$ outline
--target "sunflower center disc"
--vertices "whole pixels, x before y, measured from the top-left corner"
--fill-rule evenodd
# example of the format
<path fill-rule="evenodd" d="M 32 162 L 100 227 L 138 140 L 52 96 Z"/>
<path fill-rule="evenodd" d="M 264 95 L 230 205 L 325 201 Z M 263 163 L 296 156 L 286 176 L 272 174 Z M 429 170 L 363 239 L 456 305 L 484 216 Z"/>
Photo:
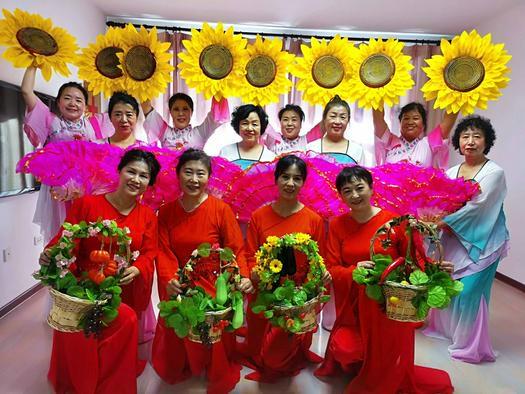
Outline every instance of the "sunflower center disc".
<path fill-rule="evenodd" d="M 483 63 L 477 59 L 469 56 L 462 56 L 450 61 L 445 68 L 444 73 L 444 79 L 446 84 L 450 89 L 462 92 L 468 92 L 478 87 L 483 82 L 485 74 L 485 69 Z"/>
<path fill-rule="evenodd" d="M 149 48 L 145 46 L 138 45 L 131 48 L 128 52 L 125 58 L 124 63 L 127 72 L 131 78 L 137 81 L 145 81 L 152 77 L 156 68 L 156 60 L 153 54 Z"/>
<path fill-rule="evenodd" d="M 255 87 L 260 88 L 265 87 L 269 85 L 274 81 L 276 74 L 276 65 L 272 58 L 266 55 L 257 55 L 249 60 L 246 66 L 246 78 L 251 85 Z"/>
<path fill-rule="evenodd" d="M 17 31 L 16 37 L 21 46 L 32 54 L 37 54 L 47 56 L 51 56 L 58 52 L 58 45 L 55 39 L 50 34 L 43 30 L 31 27 L 26 27 Z"/>
<path fill-rule="evenodd" d="M 344 78 L 345 71 L 342 62 L 337 57 L 330 55 L 325 55 L 318 58 L 314 63 L 312 69 L 312 76 L 315 82 L 321 87 L 329 89 L 338 86 Z"/>
<path fill-rule="evenodd" d="M 121 77 L 123 75 L 122 71 L 118 66 L 120 62 L 116 54 L 124 51 L 121 48 L 112 46 L 103 49 L 98 53 L 96 57 L 95 62 L 96 67 L 100 74 L 108 78 L 113 79 Z"/>
<path fill-rule="evenodd" d="M 391 81 L 395 73 L 395 64 L 391 58 L 384 54 L 378 53 L 370 56 L 364 60 L 360 67 L 360 71 L 359 73 L 361 81 L 367 86 L 371 88 L 379 88 L 384 86 Z"/>
<path fill-rule="evenodd" d="M 233 57 L 230 51 L 224 46 L 216 44 L 213 44 L 206 47 L 201 53 L 199 59 L 199 65 L 205 75 L 210 78 L 216 80 L 222 79 L 229 75 L 233 67 Z"/>

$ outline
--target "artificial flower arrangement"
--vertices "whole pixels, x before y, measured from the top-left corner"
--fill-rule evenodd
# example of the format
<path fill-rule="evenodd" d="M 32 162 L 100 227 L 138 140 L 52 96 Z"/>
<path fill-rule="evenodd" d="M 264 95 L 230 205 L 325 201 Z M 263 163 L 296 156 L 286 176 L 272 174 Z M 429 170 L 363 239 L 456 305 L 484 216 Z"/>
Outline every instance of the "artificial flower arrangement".
<path fill-rule="evenodd" d="M 71 332 L 83 330 L 86 336 L 92 335 L 99 336 L 102 328 L 107 325 L 118 316 L 118 308 L 121 302 L 119 280 L 122 273 L 139 254 L 138 250 L 131 254 L 130 248 L 131 240 L 128 227 L 120 228 L 114 220 L 99 220 L 95 222 L 88 222 L 82 221 L 78 224 L 64 223 L 61 236 L 57 243 L 49 249 L 50 263 L 41 265 L 39 270 L 33 274 L 34 278 L 40 280 L 44 285 L 49 286 L 54 303 L 47 321 L 54 328 L 60 331 Z M 77 259 L 76 252 L 79 240 L 94 237 L 99 239 L 101 243 L 100 249 L 92 250 L 89 254 L 89 261 L 81 267 L 76 264 Z"/>
<path fill-rule="evenodd" d="M 393 320 L 418 322 L 424 320 L 431 308 L 445 309 L 450 303 L 451 299 L 462 291 L 464 285 L 459 281 L 455 280 L 440 268 L 441 246 L 434 226 L 418 220 L 409 215 L 396 217 L 378 229 L 371 241 L 371 258 L 375 265 L 373 269 L 358 267 L 353 271 L 353 280 L 358 283 L 366 285 L 366 293 L 368 297 L 382 304 L 386 303 L 387 316 Z M 385 249 L 392 245 L 392 234 L 403 228 L 408 241 L 406 256 L 393 259 L 390 255 L 374 254 L 374 248 L 375 240 L 379 238 L 381 245 Z M 432 249 L 438 251 L 440 255 L 438 261 L 434 261 L 427 257 L 421 239 L 416 239 L 421 234 L 426 235 Z"/>
<path fill-rule="evenodd" d="M 266 241 L 255 254 L 256 264 L 253 270 L 259 278 L 258 287 L 258 294 L 255 302 L 251 306 L 253 313 L 263 313 L 273 326 L 277 326 L 293 334 L 301 334 L 313 330 L 317 324 L 316 315 L 320 308 L 320 304 L 328 301 L 329 296 L 323 294 L 326 290 L 323 281 L 323 276 L 326 271 L 323 258 L 319 253 L 317 242 L 311 239 L 310 235 L 303 233 L 291 233 L 281 237 L 269 236 Z M 287 248 L 289 252 L 298 251 L 304 253 L 308 261 L 309 269 L 304 283 L 300 285 L 288 277 L 295 275 L 295 269 L 290 270 L 290 265 L 283 261 Z"/>
<path fill-rule="evenodd" d="M 230 248 L 220 248 L 218 244 L 203 243 L 194 251 L 185 266 L 178 271 L 179 281 L 184 289 L 183 293 L 173 297 L 168 301 L 161 301 L 159 305 L 160 315 L 165 321 L 166 326 L 173 328 L 179 338 L 187 338 L 194 342 L 202 343 L 208 346 L 220 341 L 223 330 L 230 332 L 242 326 L 244 317 L 243 310 L 243 295 L 236 287 L 240 280 L 239 268 L 234 254 Z M 214 288 L 206 289 L 194 283 L 201 278 L 207 279 L 209 283 L 215 283 Z"/>

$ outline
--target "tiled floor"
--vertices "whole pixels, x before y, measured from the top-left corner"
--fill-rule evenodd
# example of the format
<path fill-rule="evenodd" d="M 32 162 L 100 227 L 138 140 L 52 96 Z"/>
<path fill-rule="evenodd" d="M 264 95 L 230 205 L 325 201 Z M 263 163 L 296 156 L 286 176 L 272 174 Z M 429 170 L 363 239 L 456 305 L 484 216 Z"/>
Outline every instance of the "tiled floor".
<path fill-rule="evenodd" d="M 450 360 L 448 356 L 445 342 L 427 338 L 418 333 L 416 341 L 416 359 L 419 364 L 447 370 L 450 374 L 458 394 L 477 393 L 498 394 L 525 393 L 525 294 L 496 280 L 494 287 L 491 308 L 491 332 L 494 346 L 500 354 L 496 362 L 479 365 L 473 365 Z M 48 305 L 46 291 L 42 290 L 0 321 L 0 394 L 37 393 L 48 393 L 52 392 L 46 380 L 46 376 L 51 344 L 51 329 L 43 322 Z M 334 379 L 329 382 L 322 382 L 312 376 L 312 368 L 305 370 L 294 378 L 283 380 L 276 384 L 263 384 L 241 379 L 233 393 L 298 393 L 302 394 L 341 393 L 347 383 L 344 378 Z M 149 365 L 138 381 L 139 393 L 205 393 L 205 381 L 197 378 L 172 386 L 164 384 Z M 328 337 L 327 331 L 321 330 L 315 336 L 312 350 L 323 355 Z M 242 372 L 246 374 L 249 370 L 244 368 Z"/>

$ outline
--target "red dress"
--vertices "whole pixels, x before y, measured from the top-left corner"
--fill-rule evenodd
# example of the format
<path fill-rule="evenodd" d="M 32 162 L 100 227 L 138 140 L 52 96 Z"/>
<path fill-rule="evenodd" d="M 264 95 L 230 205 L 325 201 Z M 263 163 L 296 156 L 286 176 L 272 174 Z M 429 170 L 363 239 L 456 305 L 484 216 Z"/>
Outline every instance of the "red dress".
<path fill-rule="evenodd" d="M 348 214 L 337 217 L 330 223 L 327 244 L 326 260 L 333 279 L 337 317 L 329 339 L 324 361 L 315 373 L 318 378 L 343 373 L 355 376 L 344 392 L 353 393 L 452 393 L 453 389 L 448 374 L 444 371 L 421 367 L 414 365 L 414 337 L 415 325 L 411 323 L 403 323 L 388 319 L 378 303 L 367 297 L 362 286 L 357 285 L 352 278 L 352 273 L 358 261 L 370 260 L 369 244 L 372 237 L 378 228 L 397 215 L 386 211 L 381 211 L 365 223 L 358 223 Z M 376 242 L 374 249 L 377 253 L 389 254 L 394 258 L 407 248 L 405 236 L 394 237 L 392 244 L 386 251 Z M 404 234 L 402 230 L 394 234 Z"/>
<path fill-rule="evenodd" d="M 65 221 L 73 223 L 96 221 L 100 218 L 115 220 L 120 227 L 129 227 L 132 240 L 130 247 L 132 251 L 138 250 L 140 254 L 134 264 L 142 273 L 129 284 L 122 287 L 122 304 L 119 310 L 118 318 L 102 331 L 102 337 L 98 339 L 86 339 L 83 333 L 67 333 L 54 331 L 52 354 L 48 376 L 58 394 L 73 391 L 77 393 L 136 393 L 137 357 L 137 346 L 130 346 L 138 342 L 137 317 L 149 304 L 153 271 L 153 262 L 157 253 L 157 221 L 154 212 L 149 208 L 138 203 L 128 215 L 122 215 L 102 196 L 86 196 L 75 201 L 68 213 Z M 77 265 L 81 271 L 89 260 L 89 254 L 92 250 L 100 248 L 100 241 L 94 237 L 80 240 L 77 249 Z M 60 231 L 48 246 L 57 242 L 61 235 Z"/>
<path fill-rule="evenodd" d="M 178 268 L 187 262 L 193 250 L 205 242 L 231 248 L 236 255 L 242 276 L 249 276 L 244 256 L 242 235 L 232 210 L 228 205 L 212 196 L 208 196 L 207 200 L 191 212 L 186 212 L 178 201 L 166 205 L 159 210 L 159 255 L 157 263 L 159 294 L 161 300 L 169 299 L 166 290 L 167 282 L 176 277 Z M 204 345 L 192 342 L 187 339 L 179 339 L 172 328 L 165 327 L 163 319 L 159 317 L 152 350 L 152 359 L 153 367 L 162 379 L 171 384 L 182 381 L 192 376 L 198 376 L 205 371 L 208 376 L 208 393 L 225 393 L 233 389 L 239 380 L 241 367 L 232 360 L 235 347 L 235 335 L 223 332 L 221 341 L 214 344 L 209 348 Z M 206 289 L 209 283 L 198 283 Z"/>
<path fill-rule="evenodd" d="M 244 364 L 257 371 L 246 375 L 247 379 L 259 381 L 272 382 L 282 377 L 297 375 L 301 370 L 307 366 L 307 362 L 321 362 L 322 358 L 309 350 L 312 342 L 312 332 L 300 335 L 291 335 L 278 327 L 273 327 L 264 316 L 254 314 L 249 307 L 247 313 L 247 334 L 245 342 L 237 345 Z M 305 206 L 299 211 L 285 218 L 278 215 L 271 206 L 267 205 L 253 212 L 248 228 L 246 246 L 247 260 L 251 270 L 255 264 L 254 254 L 270 235 L 281 237 L 286 234 L 297 232 L 309 234 L 322 247 L 323 242 L 324 222 L 318 215 Z M 304 283 L 308 269 L 308 263 L 303 253 L 296 253 L 296 259 L 297 271 L 293 278 L 298 283 Z M 255 300 L 257 295 L 250 297 L 251 301 Z"/>

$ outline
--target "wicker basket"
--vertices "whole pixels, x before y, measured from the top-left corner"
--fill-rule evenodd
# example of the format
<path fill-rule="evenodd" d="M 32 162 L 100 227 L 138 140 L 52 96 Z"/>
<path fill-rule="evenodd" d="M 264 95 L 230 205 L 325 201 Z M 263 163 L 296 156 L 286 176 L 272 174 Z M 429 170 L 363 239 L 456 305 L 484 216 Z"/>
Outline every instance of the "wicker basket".
<path fill-rule="evenodd" d="M 292 318 L 297 317 L 303 313 L 305 313 L 301 327 L 301 329 L 294 334 L 302 334 L 310 332 L 314 330 L 317 326 L 317 315 L 320 310 L 320 300 L 321 294 L 312 299 L 308 301 L 302 306 L 285 307 L 279 306 L 273 306 L 274 316 L 286 316 Z"/>
<path fill-rule="evenodd" d="M 205 319 L 204 323 L 208 325 L 209 329 L 208 333 L 210 340 L 211 345 L 220 341 L 222 336 L 222 330 L 218 329 L 214 329 L 214 325 L 216 325 L 219 321 L 224 320 L 230 320 L 232 316 L 233 312 L 231 306 L 225 309 L 220 311 L 211 311 L 205 313 Z M 188 339 L 193 342 L 202 343 L 199 333 L 195 333 L 193 330 L 189 330 Z"/>
<path fill-rule="evenodd" d="M 52 299 L 52 306 L 49 314 L 47 318 L 47 322 L 52 328 L 62 332 L 77 332 L 83 330 L 79 326 L 82 317 L 90 310 L 94 307 L 95 303 L 92 301 L 70 296 L 60 292 L 50 287 L 49 291 Z"/>
<path fill-rule="evenodd" d="M 395 282 L 387 281 L 381 286 L 386 300 L 386 313 L 388 318 L 394 320 L 404 322 L 421 322 L 425 320 L 425 318 L 418 318 L 416 309 L 412 303 L 413 298 L 419 293 L 426 292 L 426 287 L 422 286 L 405 285 Z M 399 300 L 395 303 L 390 301 L 390 297 L 395 297 Z"/>

